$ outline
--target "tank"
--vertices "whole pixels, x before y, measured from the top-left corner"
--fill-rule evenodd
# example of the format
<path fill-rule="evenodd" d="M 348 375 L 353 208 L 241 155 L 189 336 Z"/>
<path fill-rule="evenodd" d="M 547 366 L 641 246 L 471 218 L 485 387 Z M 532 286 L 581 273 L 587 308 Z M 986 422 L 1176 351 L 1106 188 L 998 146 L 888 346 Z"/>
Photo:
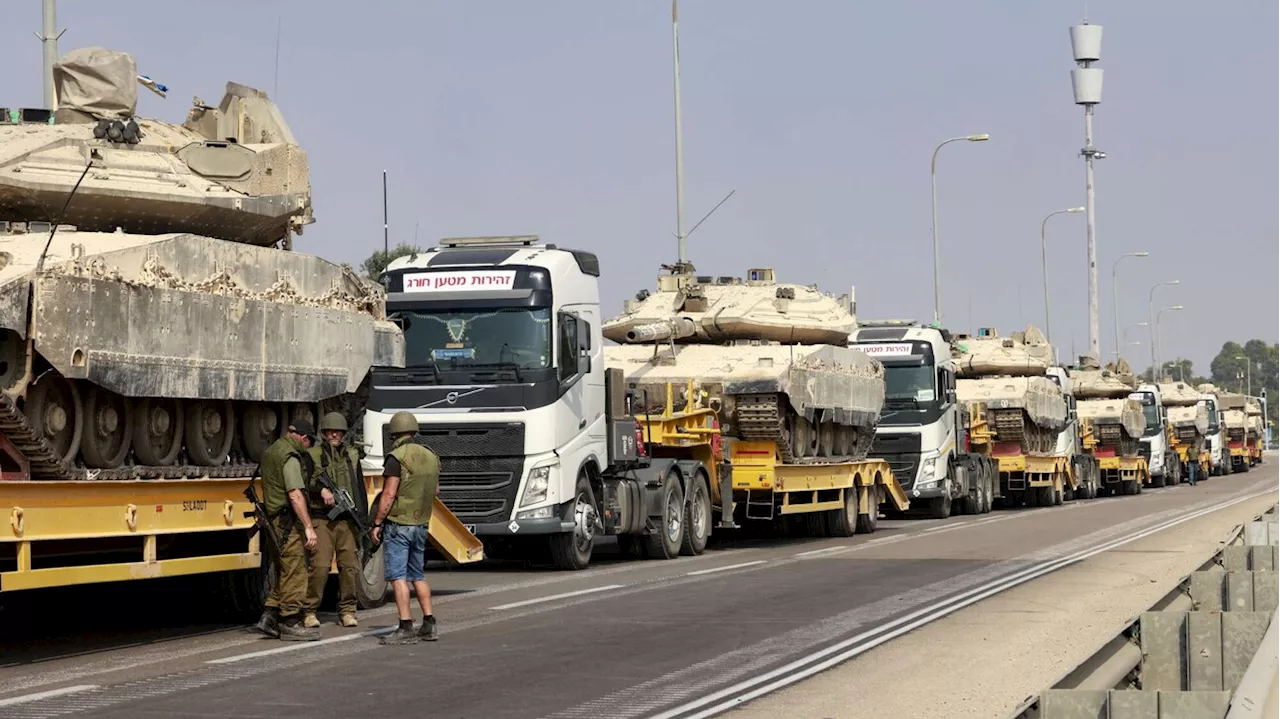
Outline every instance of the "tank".
<path fill-rule="evenodd" d="M 1248 397 L 1245 403 L 1246 425 L 1247 435 L 1250 440 L 1259 440 L 1265 433 L 1265 426 L 1262 414 L 1261 404 L 1253 399 Z"/>
<path fill-rule="evenodd" d="M 1162 405 L 1166 407 L 1189 407 L 1198 404 L 1202 393 L 1190 384 L 1183 382 L 1162 382 L 1158 384 Z"/>
<path fill-rule="evenodd" d="M 1167 417 L 1175 438 L 1180 442 L 1191 446 L 1193 451 L 1198 455 L 1203 446 L 1203 441 L 1209 427 L 1209 418 L 1207 406 L 1201 404 L 1191 406 L 1185 405 L 1170 406 L 1167 412 Z"/>
<path fill-rule="evenodd" d="M 355 426 L 371 366 L 404 366 L 403 334 L 385 315 L 385 294 L 381 286 L 321 258 L 292 251 L 293 237 L 313 220 L 307 160 L 281 114 L 264 92 L 230 82 L 217 108 L 196 98 L 184 124 L 135 117 L 138 77 L 132 56 L 100 47 L 71 51 L 55 65 L 58 111 L 11 110 L 0 116 L 0 429 L 26 458 L 36 479 L 217 477 L 246 475 L 290 422 L 337 409 Z"/>
<path fill-rule="evenodd" d="M 1077 404 L 1077 415 L 1093 425 L 1093 434 L 1099 448 L 1109 450 L 1121 457 L 1135 457 L 1139 454 L 1140 441 L 1145 429 L 1145 420 L 1140 403 L 1127 397 L 1138 385 L 1129 365 L 1122 359 L 1103 367 L 1091 356 L 1080 356 L 1077 366 L 1068 370 Z"/>
<path fill-rule="evenodd" d="M 657 292 L 642 291 L 625 304 L 623 313 L 602 325 L 604 337 L 619 344 L 603 348 L 607 367 L 621 369 L 643 406 L 655 411 L 665 404 L 667 384 L 675 385 L 681 403 L 690 380 L 718 415 L 723 436 L 737 439 L 776 442 L 785 463 L 862 460 L 869 452 L 884 399 L 883 365 L 846 344 L 857 322 L 846 302 L 809 286 L 777 283 L 772 269 L 751 269 L 746 278 L 697 276 L 679 264 L 658 278 Z"/>
<path fill-rule="evenodd" d="M 977 337 L 958 334 L 952 343 L 952 356 L 957 366 L 957 399 L 981 414 L 995 434 L 995 442 L 1017 442 L 1025 453 L 1041 456 L 1051 454 L 1056 447 L 1057 436 L 1067 423 L 1067 406 L 1065 397 L 1059 385 L 1045 375 L 1045 370 L 1053 365 L 1052 350 L 1038 329 L 1030 327 L 1007 338 L 1000 337 L 994 328 L 982 328 Z"/>

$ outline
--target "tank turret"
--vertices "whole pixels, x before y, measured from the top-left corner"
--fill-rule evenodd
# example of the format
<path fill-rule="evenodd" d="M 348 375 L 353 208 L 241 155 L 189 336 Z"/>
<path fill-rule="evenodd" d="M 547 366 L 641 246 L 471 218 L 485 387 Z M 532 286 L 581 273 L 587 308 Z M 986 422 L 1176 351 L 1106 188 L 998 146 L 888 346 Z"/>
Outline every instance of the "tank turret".
<path fill-rule="evenodd" d="M 699 276 L 688 273 L 659 275 L 657 292 L 642 291 L 625 303 L 623 313 L 602 326 L 604 337 L 619 343 L 643 343 L 657 340 L 649 330 L 632 331 L 656 324 L 672 325 L 672 332 L 663 338 L 679 342 L 769 341 L 787 343 L 844 345 L 857 323 L 845 302 L 811 286 L 777 283 L 772 268 L 749 269 L 746 279 L 718 276 Z"/>
<path fill-rule="evenodd" d="M 245 476 L 290 422 L 338 410 L 354 425 L 372 366 L 404 366 L 404 334 L 385 316 L 385 291 L 343 266 L 291 250 L 293 235 L 312 219 L 307 160 L 276 106 L 260 91 L 230 82 L 218 108 L 199 101 L 183 125 L 135 116 L 138 84 L 164 94 L 166 88 L 139 74 L 131 56 L 101 47 L 68 52 L 55 66 L 57 111 L 16 109 L 0 112 L 0 414 L 8 440 L 29 459 L 35 479 Z"/>
<path fill-rule="evenodd" d="M 622 369 L 640 401 L 656 411 L 665 401 L 668 384 L 682 395 L 691 379 L 719 415 L 723 435 L 740 440 L 775 442 L 783 462 L 818 462 L 865 458 L 869 452 L 884 399 L 883 366 L 863 353 L 846 346 L 849 335 L 857 325 L 846 298 L 837 298 L 809 286 L 777 283 L 772 269 L 750 269 L 746 278 L 695 276 L 686 264 L 667 268 L 674 272 L 658 277 L 658 292 L 643 291 L 626 303 L 623 314 L 602 324 L 604 337 L 621 344 L 604 348 L 606 365 Z"/>

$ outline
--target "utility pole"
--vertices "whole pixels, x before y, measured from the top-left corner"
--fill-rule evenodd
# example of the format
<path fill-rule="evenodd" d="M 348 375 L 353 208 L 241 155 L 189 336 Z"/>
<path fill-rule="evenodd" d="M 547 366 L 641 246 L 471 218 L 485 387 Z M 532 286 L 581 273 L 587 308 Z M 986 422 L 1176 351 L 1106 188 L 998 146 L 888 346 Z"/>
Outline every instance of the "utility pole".
<path fill-rule="evenodd" d="M 387 171 L 384 170 L 382 179 L 384 222 L 384 254 L 389 253 L 389 233 L 388 212 L 387 189 Z"/>
<path fill-rule="evenodd" d="M 56 14 L 56 0 L 43 0 L 43 16 L 42 33 L 36 36 L 43 44 L 43 79 L 45 108 L 51 111 L 57 111 L 57 99 L 53 76 L 53 68 L 57 58 L 57 42 L 65 30 L 57 31 Z"/>
<path fill-rule="evenodd" d="M 1080 151 L 1085 158 L 1086 172 L 1086 206 L 1087 247 L 1089 278 L 1089 354 L 1100 361 L 1098 288 L 1096 260 L 1096 232 L 1093 159 L 1102 159 L 1107 156 L 1093 145 L 1093 124 L 1094 106 L 1101 103 L 1103 70 L 1090 65 L 1100 59 L 1102 26 L 1088 24 L 1086 18 L 1085 24 L 1070 27 L 1070 35 L 1074 58 L 1079 66 L 1072 71 L 1072 81 L 1075 103 L 1085 107 L 1085 147 Z"/>
<path fill-rule="evenodd" d="M 678 0 L 672 0 L 673 56 L 673 70 L 675 129 L 677 224 L 676 231 L 678 242 L 678 263 L 680 272 L 688 271 L 687 260 L 686 234 L 684 230 L 684 183 L 682 141 L 682 119 L 680 85 L 678 30 Z"/>

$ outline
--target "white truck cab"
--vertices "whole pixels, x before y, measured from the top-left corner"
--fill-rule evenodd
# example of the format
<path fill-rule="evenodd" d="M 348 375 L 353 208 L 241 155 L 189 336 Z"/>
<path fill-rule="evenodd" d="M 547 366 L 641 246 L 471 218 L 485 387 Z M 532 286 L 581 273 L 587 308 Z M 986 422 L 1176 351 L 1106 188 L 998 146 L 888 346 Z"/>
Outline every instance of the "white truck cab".
<path fill-rule="evenodd" d="M 374 368 L 364 422 L 365 469 L 380 470 L 390 442 L 385 426 L 396 411 L 409 410 L 419 421 L 420 440 L 441 458 L 440 499 L 490 548 L 501 549 L 504 539 L 589 544 L 598 520 L 582 478 L 598 476 L 606 460 L 603 344 L 598 290 L 599 262 L 594 254 L 541 243 L 536 236 L 443 239 L 438 247 L 393 261 L 379 278 L 387 291 L 387 315 L 405 330 L 405 368 Z"/>
<path fill-rule="evenodd" d="M 1128 397 L 1138 401 L 1142 406 L 1146 427 L 1141 441 L 1140 452 L 1148 461 L 1148 467 L 1155 486 L 1163 484 L 1173 485 L 1180 481 L 1181 466 L 1169 442 L 1166 411 L 1163 405 L 1159 388 L 1156 384 L 1142 383 Z"/>
<path fill-rule="evenodd" d="M 1226 448 L 1226 443 L 1222 412 L 1218 405 L 1216 395 L 1203 393 L 1200 396 L 1200 404 L 1206 407 L 1209 422 L 1205 446 L 1210 453 L 1210 471 L 1213 476 L 1220 476 L 1229 472 L 1230 458 Z"/>

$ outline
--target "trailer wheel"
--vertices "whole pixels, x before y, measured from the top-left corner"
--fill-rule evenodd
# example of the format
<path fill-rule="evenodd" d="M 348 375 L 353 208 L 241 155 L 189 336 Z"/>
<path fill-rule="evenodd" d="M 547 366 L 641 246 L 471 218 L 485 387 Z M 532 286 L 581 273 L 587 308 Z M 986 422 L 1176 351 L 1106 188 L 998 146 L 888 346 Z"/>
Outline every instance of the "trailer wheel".
<path fill-rule="evenodd" d="M 574 571 L 584 569 L 589 564 L 593 549 L 596 519 L 595 498 L 588 478 L 584 472 L 580 472 L 575 487 L 575 497 L 572 515 L 575 527 L 571 532 L 551 535 L 549 545 L 553 565 L 558 569 Z"/>
<path fill-rule="evenodd" d="M 648 557 L 656 559 L 672 559 L 680 554 L 685 528 L 683 520 L 685 515 L 683 494 L 677 472 L 673 469 L 666 475 L 661 489 L 662 495 L 661 505 L 662 513 L 657 531 L 646 536 L 646 550 Z"/>
<path fill-rule="evenodd" d="M 691 557 L 701 555 L 705 550 L 710 532 L 711 520 L 711 510 L 710 497 L 705 476 L 699 472 L 694 475 L 690 484 L 690 499 L 684 506 L 684 534 L 680 553 Z"/>
<path fill-rule="evenodd" d="M 369 557 L 367 562 L 363 561 L 368 553 L 367 548 L 360 547 L 362 566 L 356 588 L 356 596 L 358 609 L 372 609 L 382 606 L 385 602 L 388 583 L 385 577 L 385 555 L 383 545 L 379 544 Z"/>
<path fill-rule="evenodd" d="M 823 512 L 822 517 L 826 525 L 826 535 L 833 537 L 850 537 L 856 533 L 860 518 L 858 514 L 859 508 L 859 496 L 862 489 L 855 484 L 844 490 L 844 499 L 842 508 Z"/>
<path fill-rule="evenodd" d="M 870 511 L 865 514 L 858 514 L 856 518 L 855 528 L 855 533 L 862 534 L 873 534 L 876 530 L 878 522 L 879 506 L 879 491 L 876 485 L 872 485 L 861 489 L 868 494 Z M 855 512 L 857 508 L 855 504 Z"/>

